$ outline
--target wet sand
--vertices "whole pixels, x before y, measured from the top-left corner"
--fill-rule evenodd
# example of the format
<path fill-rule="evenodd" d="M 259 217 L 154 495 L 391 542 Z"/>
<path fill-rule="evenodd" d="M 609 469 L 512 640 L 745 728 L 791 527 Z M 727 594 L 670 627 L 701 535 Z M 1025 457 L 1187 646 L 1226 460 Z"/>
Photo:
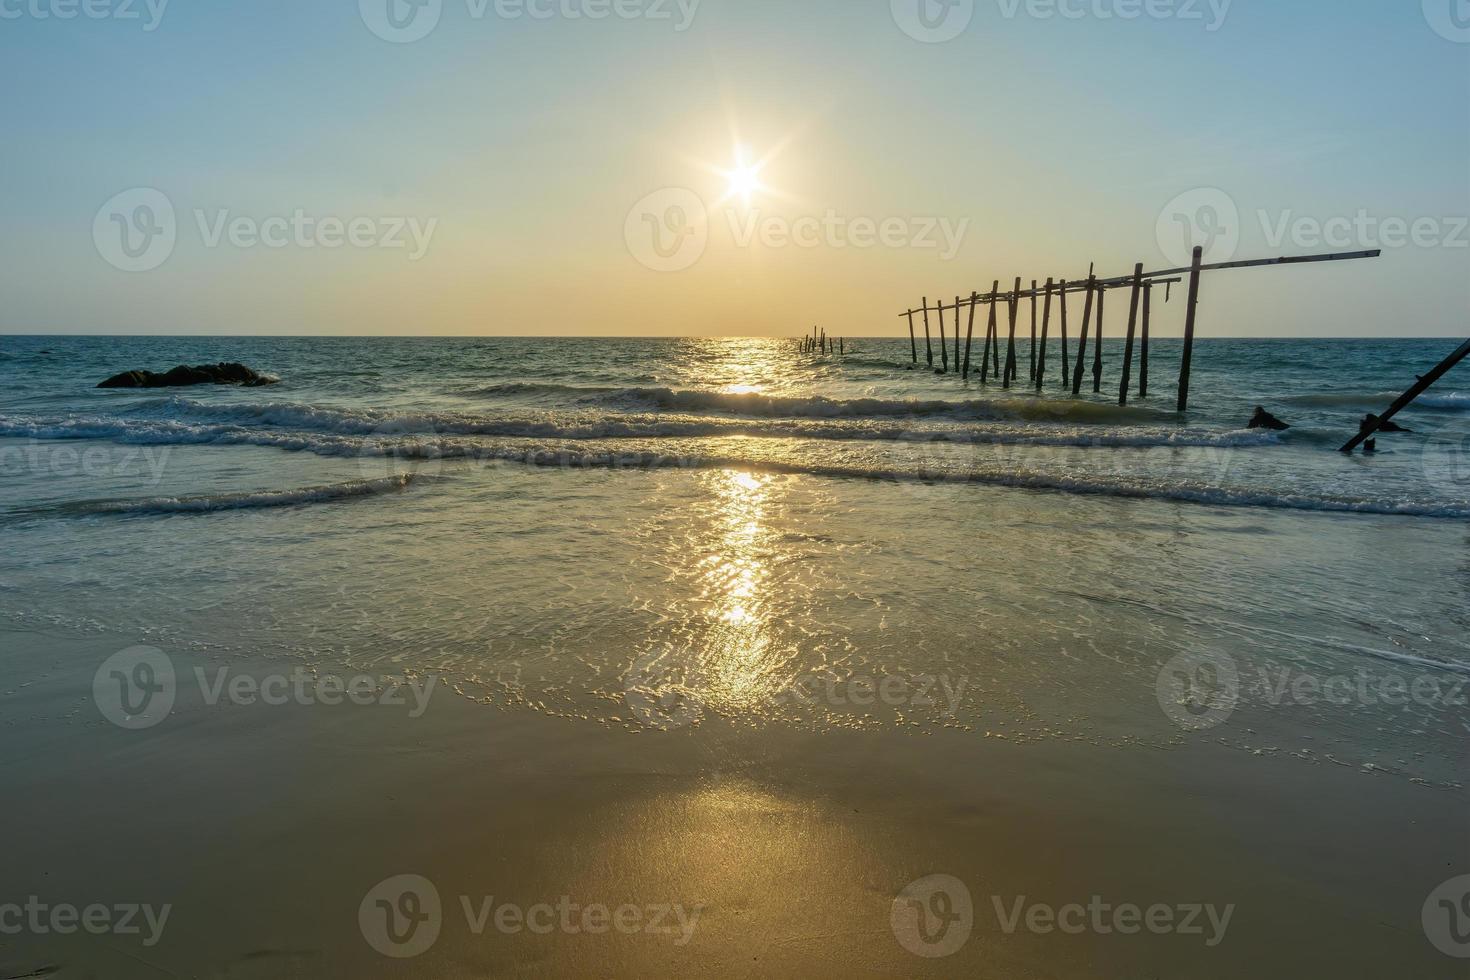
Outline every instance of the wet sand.
<path fill-rule="evenodd" d="M 118 648 L 115 639 L 9 632 L 0 641 L 6 799 L 0 826 L 11 845 L 0 902 L 170 906 L 162 936 L 0 935 L 0 977 L 58 967 L 57 977 L 855 976 L 1096 977 L 1464 977 L 1464 964 L 1435 950 L 1420 923 L 1425 898 L 1442 882 L 1470 868 L 1467 794 L 1326 763 L 1240 752 L 1201 732 L 1173 748 L 1111 747 L 1061 740 L 1020 744 L 961 731 L 804 731 L 772 724 L 745 728 L 711 715 L 697 726 L 636 735 L 597 724 L 478 704 L 437 687 L 420 718 L 391 705 L 207 704 L 184 682 L 172 713 L 155 727 L 129 732 L 102 719 L 92 699 L 93 672 Z M 1222 936 L 1201 913 L 1199 935 L 1005 929 L 1018 906 L 1233 907 Z M 894 900 L 910 883 L 934 874 L 963 881 L 974 914 L 971 935 L 949 956 L 930 959 L 907 951 L 894 928 Z M 391 959 L 374 950 L 358 913 L 380 882 L 404 874 L 432 881 L 442 906 L 437 939 L 418 956 Z M 498 929 L 494 913 L 508 904 L 524 914 L 544 903 L 540 935 L 510 913 Z M 623 911 L 622 927 L 579 915 L 594 906 Z M 261 662 L 231 668 L 264 678 L 289 665 Z M 172 655 L 182 675 L 210 664 Z"/>

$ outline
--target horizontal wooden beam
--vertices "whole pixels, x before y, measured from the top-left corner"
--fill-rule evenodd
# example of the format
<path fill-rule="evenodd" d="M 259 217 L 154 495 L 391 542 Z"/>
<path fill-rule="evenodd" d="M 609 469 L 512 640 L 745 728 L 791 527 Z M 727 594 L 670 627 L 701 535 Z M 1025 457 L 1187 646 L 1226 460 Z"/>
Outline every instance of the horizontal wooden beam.
<path fill-rule="evenodd" d="M 1381 257 L 1381 249 L 1359 251 L 1222 262 L 1202 265 L 1201 272 L 1353 260 Z M 1142 281 L 1146 284 L 1153 283 L 1159 284 L 1179 282 L 1182 276 L 1191 272 L 1190 266 L 1143 273 Z M 1042 290 L 1026 290 L 1017 294 L 1003 293 L 993 298 L 987 293 L 980 294 L 977 301 L 981 303 L 1006 300 L 1014 295 L 1018 298 L 1044 295 Z M 1096 288 L 1115 288 L 1132 284 L 1136 276 L 1130 274 L 1096 281 Z M 1079 292 L 1087 287 L 1086 276 L 1068 281 L 1067 292 Z M 936 309 L 954 309 L 953 305 Z"/>

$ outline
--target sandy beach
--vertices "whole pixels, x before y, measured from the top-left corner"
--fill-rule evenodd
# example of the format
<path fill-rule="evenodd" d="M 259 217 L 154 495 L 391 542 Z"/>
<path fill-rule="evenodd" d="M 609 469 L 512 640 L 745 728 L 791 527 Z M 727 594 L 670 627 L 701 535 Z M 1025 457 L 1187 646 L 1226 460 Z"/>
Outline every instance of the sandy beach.
<path fill-rule="evenodd" d="M 131 732 L 99 718 L 90 694 L 94 670 L 113 645 L 10 631 L 4 639 L 6 839 L 27 842 L 7 858 L 7 893 L 43 901 L 168 907 L 162 936 L 41 935 L 0 945 L 4 975 L 257 977 L 578 975 L 1110 977 L 1458 976 L 1459 967 L 1425 942 L 1420 907 L 1465 847 L 1465 794 L 1336 766 L 1248 756 L 1203 737 L 1157 751 L 966 737 L 960 732 L 802 734 L 709 721 L 693 729 L 635 734 L 477 704 L 446 689 L 431 690 L 424 713 L 389 704 L 208 704 L 194 677 L 180 684 L 172 713 L 158 726 Z M 973 911 L 967 940 L 942 960 L 913 955 L 897 940 L 892 909 L 903 888 L 935 874 L 963 881 Z M 381 957 L 358 917 L 371 890 L 403 874 L 431 881 L 439 897 L 438 937 L 414 959 Z M 1165 906 L 1181 927 L 1197 905 L 1230 912 L 1224 936 L 1197 910 L 1199 934 L 1037 931 L 1014 923 L 1018 900 L 1025 907 L 1095 906 L 1088 920 L 1139 929 L 1125 909 Z M 231 664 L 229 676 L 263 679 L 290 673 L 282 663 Z M 219 662 L 178 660 L 180 675 L 202 668 L 213 681 Z"/>

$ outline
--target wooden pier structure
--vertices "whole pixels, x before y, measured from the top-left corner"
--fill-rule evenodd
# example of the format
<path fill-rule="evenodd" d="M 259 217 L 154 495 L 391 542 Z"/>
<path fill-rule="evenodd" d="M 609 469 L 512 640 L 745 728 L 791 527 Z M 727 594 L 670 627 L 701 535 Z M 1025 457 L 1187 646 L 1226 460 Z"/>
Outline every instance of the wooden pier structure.
<path fill-rule="evenodd" d="M 1063 279 L 1048 278 L 1043 286 L 1033 279 L 1028 290 L 1017 276 L 1011 289 L 1003 292 L 997 279 L 988 292 L 971 292 L 968 297 L 958 296 L 952 304 L 922 302 L 920 307 L 899 315 L 908 320 L 913 366 L 918 364 L 915 316 L 921 314 L 925 333 L 927 366 L 935 368 L 929 314 L 937 313 L 941 358 L 938 373 L 951 372 L 944 322 L 946 310 L 954 314 L 954 369 L 967 381 L 971 372 L 970 351 L 977 307 L 989 306 L 980 362 L 980 381 L 987 384 L 992 370 L 1004 388 L 1020 381 L 1016 332 L 1021 303 L 1029 299 L 1031 324 L 1027 383 L 1040 392 L 1045 384 L 1053 307 L 1060 316 L 1060 385 L 1080 396 L 1090 352 L 1092 392 L 1102 392 L 1105 363 L 1103 345 L 1105 295 L 1109 290 L 1127 288 L 1131 294 L 1117 403 L 1126 406 L 1134 390 L 1135 348 L 1137 355 L 1137 396 L 1148 397 L 1149 389 L 1152 295 L 1155 286 L 1164 286 L 1166 303 L 1174 284 L 1188 280 L 1182 355 L 1177 387 L 1177 411 L 1184 412 L 1188 407 L 1202 275 L 1207 272 L 1376 258 L 1382 254 L 1377 250 L 1204 263 L 1202 247 L 1195 247 L 1190 266 L 1147 272 L 1141 262 L 1128 274 L 1100 279 L 1091 269 L 1085 278 Z M 1074 357 L 1069 357 L 1068 295 L 1083 293 L 1083 308 Z M 1006 307 L 1006 350 L 1002 366 L 997 309 L 1003 302 Z M 968 323 L 964 357 L 960 356 L 959 329 L 963 319 Z M 1041 303 L 1038 346 L 1037 302 Z"/>

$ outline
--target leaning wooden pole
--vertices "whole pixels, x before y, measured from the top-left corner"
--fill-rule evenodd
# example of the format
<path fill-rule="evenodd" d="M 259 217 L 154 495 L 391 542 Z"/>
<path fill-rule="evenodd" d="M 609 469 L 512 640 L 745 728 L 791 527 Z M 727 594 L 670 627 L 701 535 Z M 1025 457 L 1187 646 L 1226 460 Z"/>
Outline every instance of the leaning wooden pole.
<path fill-rule="evenodd" d="M 1086 296 L 1084 310 L 1084 316 L 1081 327 L 1076 357 L 1074 361 L 1072 394 L 1076 396 L 1080 394 L 1083 375 L 1091 316 L 1095 280 L 1095 276 L 1089 275 L 1086 287 Z"/>
<path fill-rule="evenodd" d="M 928 366 L 933 368 L 933 357 L 932 344 L 930 332 L 927 301 L 927 297 L 923 297 L 923 315 L 926 338 L 926 351 Z"/>
<path fill-rule="evenodd" d="M 1093 348 L 1093 375 L 1094 393 L 1100 393 L 1103 370 L 1104 308 L 1105 288 L 1099 286 L 1097 293 L 1097 317 Z"/>
<path fill-rule="evenodd" d="M 1140 308 L 1142 289 L 1143 263 L 1137 263 L 1135 269 L 1131 293 L 1130 310 L 1125 345 L 1119 400 L 1119 406 L 1127 406 L 1131 380 L 1133 355 Z"/>
<path fill-rule="evenodd" d="M 1143 290 L 1140 361 L 1139 398 L 1146 398 L 1148 394 L 1148 387 L 1150 340 L 1150 320 L 1152 283 L 1145 283 Z"/>
<path fill-rule="evenodd" d="M 1179 378 L 1178 411 L 1186 411 L 1188 406 L 1193 350 L 1203 251 L 1202 247 L 1196 246 L 1193 251 L 1186 311 L 1185 333 Z"/>
<path fill-rule="evenodd" d="M 1446 373 L 1470 354 L 1470 340 L 1468 340 L 1432 370 L 1423 376 L 1382 414 L 1374 424 L 1363 426 L 1359 434 L 1342 447 L 1340 451 L 1350 453 L 1359 445 L 1373 435 L 1441 378 Z"/>
<path fill-rule="evenodd" d="M 1049 325 L 1051 315 L 1052 301 L 1053 279 L 1049 277 L 1045 285 L 1045 292 L 1044 307 L 1041 324 L 1041 342 L 1039 354 L 1036 359 L 1035 376 L 1035 387 L 1038 392 L 1042 391 L 1046 366 Z"/>
<path fill-rule="evenodd" d="M 913 364 L 917 366 L 917 354 L 915 328 L 913 320 L 913 311 L 909 310 L 907 314 L 909 328 L 911 340 L 911 355 Z"/>
<path fill-rule="evenodd" d="M 970 370 L 972 341 L 976 307 L 978 298 L 978 293 L 972 293 L 969 306 L 969 313 L 962 371 L 962 379 L 967 381 Z"/>
<path fill-rule="evenodd" d="M 987 383 L 990 372 L 992 345 L 996 339 L 997 319 L 997 302 L 999 282 L 997 279 L 993 285 L 992 293 L 990 294 L 988 318 L 985 342 L 982 352 L 981 365 L 981 383 Z"/>

